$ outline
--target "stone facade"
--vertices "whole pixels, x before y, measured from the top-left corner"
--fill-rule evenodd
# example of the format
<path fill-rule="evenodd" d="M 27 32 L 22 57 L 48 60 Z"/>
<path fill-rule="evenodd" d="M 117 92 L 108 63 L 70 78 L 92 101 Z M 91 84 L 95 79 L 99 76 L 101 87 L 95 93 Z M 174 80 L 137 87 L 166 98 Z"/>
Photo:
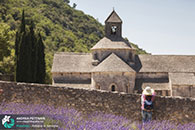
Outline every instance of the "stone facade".
<path fill-rule="evenodd" d="M 136 73 L 132 73 L 126 72 L 120 73 L 114 72 L 116 73 L 101 72 L 99 73 L 92 73 L 92 88 L 97 89 L 112 91 L 124 92 L 129 93 L 133 93 L 134 88 L 135 74 Z"/>
<path fill-rule="evenodd" d="M 79 89 L 78 88 L 62 87 L 54 86 L 50 85 L 36 84 L 16 83 L 12 82 L 6 82 L 0 81 L 0 89 L 3 89 L 3 93 L 0 96 L 0 102 L 11 102 L 31 104 L 44 104 L 51 105 L 55 107 L 61 106 L 73 108 L 84 113 L 100 112 L 113 114 L 117 115 L 121 115 L 131 120 L 136 121 L 141 121 L 141 95 L 137 94 L 130 94 L 114 92 L 115 93 L 101 90 Z M 195 99 L 190 98 L 166 97 L 156 96 L 155 101 L 155 107 L 154 112 L 153 119 L 158 120 L 170 120 L 179 123 L 183 122 L 184 123 L 195 122 Z"/>
<path fill-rule="evenodd" d="M 173 85 L 172 88 L 172 93 L 173 95 L 171 96 L 179 96 L 177 95 L 184 97 L 195 97 L 194 93 L 195 95 L 195 85 Z"/>
<path fill-rule="evenodd" d="M 91 82 L 91 73 L 53 73 L 52 76 L 54 77 L 53 80 L 53 84 L 56 83 L 62 84 L 66 83 L 71 84 L 71 83 L 76 84 L 90 84 Z"/>

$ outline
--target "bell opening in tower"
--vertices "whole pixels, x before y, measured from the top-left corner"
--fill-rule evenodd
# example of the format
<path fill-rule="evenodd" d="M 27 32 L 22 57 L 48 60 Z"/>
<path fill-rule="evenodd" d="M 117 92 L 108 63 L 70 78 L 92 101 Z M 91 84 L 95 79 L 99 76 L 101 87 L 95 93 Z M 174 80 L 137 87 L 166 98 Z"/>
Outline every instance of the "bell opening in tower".
<path fill-rule="evenodd" d="M 116 25 L 112 25 L 111 28 L 111 33 L 112 35 L 116 35 L 117 30 L 117 26 Z"/>

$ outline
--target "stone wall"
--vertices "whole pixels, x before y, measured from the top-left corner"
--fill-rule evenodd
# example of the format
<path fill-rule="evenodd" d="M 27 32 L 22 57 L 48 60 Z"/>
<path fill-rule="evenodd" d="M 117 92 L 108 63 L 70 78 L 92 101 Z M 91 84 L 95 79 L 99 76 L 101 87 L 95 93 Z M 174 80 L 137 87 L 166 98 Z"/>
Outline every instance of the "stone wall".
<path fill-rule="evenodd" d="M 172 96 L 178 96 L 187 97 L 191 97 L 195 98 L 195 86 L 193 85 L 174 85 L 173 83 L 172 88 Z"/>
<path fill-rule="evenodd" d="M 14 75 L 4 74 L 0 74 L 0 80 L 5 81 L 14 81 Z"/>
<path fill-rule="evenodd" d="M 61 87 L 57 87 L 49 85 L 30 84 L 20 83 L 6 82 L 0 81 L 0 86 L 4 91 L 2 95 L 0 95 L 0 102 L 11 102 L 30 103 L 35 104 L 44 103 L 49 105 L 60 106 L 67 106 L 72 107 L 85 113 L 88 113 L 98 111 L 115 114 L 124 116 L 130 119 L 135 120 L 141 120 L 140 109 L 141 105 L 140 104 L 140 95 L 133 94 L 115 93 L 105 91 L 101 90 L 100 91 L 94 90 L 80 89 Z M 161 97 L 157 96 L 155 103 L 154 119 L 161 120 L 172 120 L 176 122 L 195 122 L 195 99 L 189 98 L 181 98 Z"/>
<path fill-rule="evenodd" d="M 52 74 L 53 80 L 53 84 L 65 84 L 69 83 L 76 84 L 90 84 L 91 82 L 91 73 L 54 73 Z"/>

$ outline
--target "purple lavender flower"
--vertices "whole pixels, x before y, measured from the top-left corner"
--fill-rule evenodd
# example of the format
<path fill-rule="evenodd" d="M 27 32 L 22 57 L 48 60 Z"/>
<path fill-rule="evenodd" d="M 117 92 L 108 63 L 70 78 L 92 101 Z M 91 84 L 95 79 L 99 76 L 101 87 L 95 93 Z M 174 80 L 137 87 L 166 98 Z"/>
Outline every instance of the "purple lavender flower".
<path fill-rule="evenodd" d="M 107 114 L 100 112 L 95 112 L 88 115 L 87 116 L 80 112 L 66 107 L 59 107 L 57 108 L 53 106 L 49 106 L 44 104 L 33 104 L 11 103 L 5 104 L 7 103 L 2 103 L 0 106 L 0 114 L 36 114 L 45 115 L 47 118 L 47 122 L 45 122 L 50 124 L 55 123 L 59 126 L 57 130 L 143 130 L 141 129 L 148 130 L 195 130 L 195 123 L 183 124 L 184 125 L 180 124 L 179 125 L 172 123 L 174 122 L 166 121 L 153 121 L 143 124 L 139 122 L 135 122 L 125 118 L 124 117 L 111 114 Z"/>

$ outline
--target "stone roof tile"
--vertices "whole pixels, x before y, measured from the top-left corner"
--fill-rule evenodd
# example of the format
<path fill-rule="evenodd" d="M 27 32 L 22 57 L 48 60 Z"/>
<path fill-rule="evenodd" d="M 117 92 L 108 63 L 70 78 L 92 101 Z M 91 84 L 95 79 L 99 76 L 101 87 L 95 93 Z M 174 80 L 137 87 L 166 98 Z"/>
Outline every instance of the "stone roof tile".
<path fill-rule="evenodd" d="M 103 61 L 97 66 L 93 69 L 92 68 L 92 72 L 135 72 L 131 67 L 122 60 L 116 55 L 113 53 L 111 54 Z"/>
<path fill-rule="evenodd" d="M 91 62 L 92 56 L 91 54 L 77 53 L 56 53 L 54 56 L 53 64 L 52 68 L 52 72 L 90 72 L 93 67 Z"/>
<path fill-rule="evenodd" d="M 122 21 L 118 14 L 113 10 L 111 14 L 109 16 L 105 21 L 106 22 L 111 22 L 122 23 Z"/>
<path fill-rule="evenodd" d="M 127 41 L 122 38 L 120 38 L 114 39 L 105 37 L 101 39 L 96 45 L 91 48 L 91 50 L 98 49 L 132 49 L 130 45 Z"/>
<path fill-rule="evenodd" d="M 187 55 L 138 55 L 139 64 L 137 61 L 137 65 L 141 67 L 140 68 L 139 72 L 181 72 L 195 72 L 195 56 Z"/>

